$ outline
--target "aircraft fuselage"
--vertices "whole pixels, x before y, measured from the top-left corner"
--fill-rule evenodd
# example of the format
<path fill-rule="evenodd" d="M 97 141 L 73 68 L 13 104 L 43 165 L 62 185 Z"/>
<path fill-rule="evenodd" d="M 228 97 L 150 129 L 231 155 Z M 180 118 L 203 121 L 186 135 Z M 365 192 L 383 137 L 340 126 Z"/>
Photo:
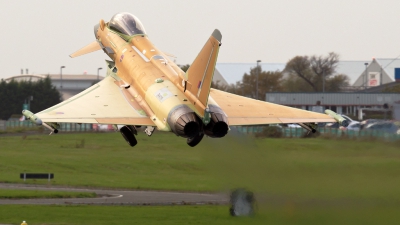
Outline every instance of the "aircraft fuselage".
<path fill-rule="evenodd" d="M 116 74 L 122 80 L 118 85 L 124 85 L 131 94 L 132 101 L 141 101 L 141 105 L 143 109 L 156 125 L 158 130 L 167 131 L 171 131 L 180 136 L 189 138 L 198 135 L 203 129 L 204 123 L 197 117 L 198 112 L 195 107 L 184 93 L 185 89 L 183 77 L 186 76 L 184 72 L 162 52 L 153 45 L 145 33 L 126 37 L 104 25 L 102 30 L 100 26 L 95 26 L 95 31 L 96 39 L 102 47 L 104 51 L 115 63 L 117 70 Z M 210 98 L 209 103 L 217 106 L 217 104 Z"/>

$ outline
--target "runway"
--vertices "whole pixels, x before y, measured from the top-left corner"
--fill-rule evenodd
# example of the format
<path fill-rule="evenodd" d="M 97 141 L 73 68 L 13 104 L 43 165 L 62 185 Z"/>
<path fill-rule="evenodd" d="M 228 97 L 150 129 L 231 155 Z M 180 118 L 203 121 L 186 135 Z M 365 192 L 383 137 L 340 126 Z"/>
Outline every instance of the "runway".
<path fill-rule="evenodd" d="M 91 189 L 79 188 L 59 187 L 39 185 L 9 184 L 0 184 L 0 188 L 5 189 L 37 190 L 50 191 L 66 191 L 89 192 L 94 192 L 100 197 L 92 198 L 73 198 L 51 199 L 0 199 L 0 204 L 30 204 L 47 205 L 51 204 L 60 205 L 82 204 L 95 205 L 177 205 L 192 204 L 190 205 L 199 204 L 228 204 L 229 198 L 228 194 L 222 193 L 213 194 L 201 193 L 170 192 L 164 191 L 149 191 L 123 190 Z"/>

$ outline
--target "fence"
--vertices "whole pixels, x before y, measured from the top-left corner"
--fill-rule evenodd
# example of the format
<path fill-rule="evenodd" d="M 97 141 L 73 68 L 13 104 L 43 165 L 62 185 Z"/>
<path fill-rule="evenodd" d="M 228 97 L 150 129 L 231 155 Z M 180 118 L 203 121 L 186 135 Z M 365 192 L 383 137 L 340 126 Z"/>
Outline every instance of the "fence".
<path fill-rule="evenodd" d="M 351 138 L 374 138 L 383 139 L 387 140 L 392 141 L 400 140 L 400 134 L 394 134 L 381 131 L 377 130 L 362 130 L 358 131 L 348 130 L 344 130 L 332 128 L 321 127 L 317 130 L 322 134 L 326 134 L 332 136 L 341 137 L 345 136 Z M 281 129 L 283 137 L 291 137 L 296 138 L 302 137 L 306 134 L 306 130 L 302 128 L 298 128 L 282 127 Z M 249 134 L 253 134 L 258 133 L 263 131 L 266 126 L 237 126 L 236 128 L 239 132 Z"/>
<path fill-rule="evenodd" d="M 38 127 L 29 121 L 9 120 L 11 121 L 6 121 L 5 125 L 6 129 L 13 128 L 25 127 L 29 128 Z"/>
<path fill-rule="evenodd" d="M 97 130 L 93 128 L 93 124 L 85 124 L 65 123 L 60 123 L 60 127 L 61 126 L 59 130 L 63 132 L 82 132 L 95 131 Z M 29 121 L 21 121 L 15 120 L 13 121 L 6 121 L 5 124 L 5 130 L 9 129 L 18 128 L 32 128 L 39 127 Z"/>
<path fill-rule="evenodd" d="M 6 130 L 6 121 L 2 120 L 0 120 L 0 131 L 2 131 Z"/>
<path fill-rule="evenodd" d="M 390 141 L 393 141 L 400 140 L 400 134 L 394 133 L 390 133 L 378 130 L 362 130 L 358 131 L 350 130 L 343 130 L 323 127 L 323 128 L 318 129 L 321 134 L 328 134 L 332 136 L 341 137 L 345 136 L 351 138 L 375 138 L 382 139 Z"/>
<path fill-rule="evenodd" d="M 317 130 L 322 134 L 327 134 L 338 137 L 346 136 L 350 138 L 367 138 L 369 137 L 383 139 L 391 141 L 400 140 L 400 134 L 392 134 L 376 130 L 367 130 L 355 131 L 349 130 L 345 131 L 338 129 L 322 127 Z M 114 131 L 111 125 L 107 125 L 103 128 L 97 124 L 85 124 L 65 123 L 61 123 L 60 132 L 82 132 L 105 131 Z M 306 130 L 302 128 L 298 128 L 282 127 L 281 130 L 284 137 L 291 137 L 295 138 L 304 137 Z M 30 128 L 38 127 L 29 121 L 20 121 L 17 120 L 13 121 L 5 121 L 5 129 L 25 127 Z M 235 126 L 236 130 L 240 132 L 240 133 L 253 134 L 262 132 L 266 126 Z M 1 121 L 0 122 L 0 131 L 1 129 Z"/>

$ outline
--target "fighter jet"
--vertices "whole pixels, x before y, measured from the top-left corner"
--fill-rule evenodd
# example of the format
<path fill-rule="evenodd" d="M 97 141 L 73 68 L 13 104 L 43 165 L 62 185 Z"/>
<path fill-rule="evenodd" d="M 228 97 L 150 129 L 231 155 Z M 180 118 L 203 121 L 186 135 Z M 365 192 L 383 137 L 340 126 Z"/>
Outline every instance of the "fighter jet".
<path fill-rule="evenodd" d="M 332 112 L 332 116 L 284 106 L 248 98 L 210 88 L 222 38 L 221 31 L 215 29 L 191 65 L 187 72 L 182 71 L 165 53 L 157 48 L 150 40 L 140 20 L 130 13 L 118 13 L 108 22 L 101 20 L 94 28 L 95 41 L 69 56 L 75 57 L 95 51 L 102 50 L 112 60 L 106 60 L 107 68 L 107 76 L 101 81 L 82 92 L 54 106 L 35 114 L 27 110 L 23 111 L 24 116 L 38 125 L 42 125 L 57 133 L 61 123 L 113 124 L 120 132 L 131 147 L 136 145 L 137 128 L 144 125 L 146 135 L 151 136 L 155 130 L 171 132 L 179 136 L 187 139 L 187 145 L 194 147 L 199 143 L 205 135 L 212 138 L 223 138 L 229 131 L 231 126 L 291 123 L 296 123 L 310 131 L 315 132 L 315 124 L 319 122 L 339 122 L 345 125 L 346 121 Z"/>

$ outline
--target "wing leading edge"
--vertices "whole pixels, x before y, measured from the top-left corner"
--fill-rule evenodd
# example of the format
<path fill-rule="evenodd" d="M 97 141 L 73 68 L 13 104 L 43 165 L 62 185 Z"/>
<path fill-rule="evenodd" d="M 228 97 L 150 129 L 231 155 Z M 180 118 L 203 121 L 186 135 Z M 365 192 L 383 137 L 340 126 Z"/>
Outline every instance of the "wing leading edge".
<path fill-rule="evenodd" d="M 43 122 L 76 123 L 88 123 L 111 124 L 135 125 L 154 126 L 153 122 L 136 102 L 127 90 L 119 86 L 117 81 L 114 80 L 111 76 L 107 76 L 105 79 L 69 99 L 36 114 Z"/>
<path fill-rule="evenodd" d="M 291 123 L 302 123 L 325 122 L 336 122 L 336 120 L 329 116 L 324 114 L 313 112 L 280 105 L 256 100 L 240 96 L 214 89 L 211 89 L 210 95 L 218 104 L 221 109 L 227 114 L 229 125 L 251 125 L 268 124 Z"/>

